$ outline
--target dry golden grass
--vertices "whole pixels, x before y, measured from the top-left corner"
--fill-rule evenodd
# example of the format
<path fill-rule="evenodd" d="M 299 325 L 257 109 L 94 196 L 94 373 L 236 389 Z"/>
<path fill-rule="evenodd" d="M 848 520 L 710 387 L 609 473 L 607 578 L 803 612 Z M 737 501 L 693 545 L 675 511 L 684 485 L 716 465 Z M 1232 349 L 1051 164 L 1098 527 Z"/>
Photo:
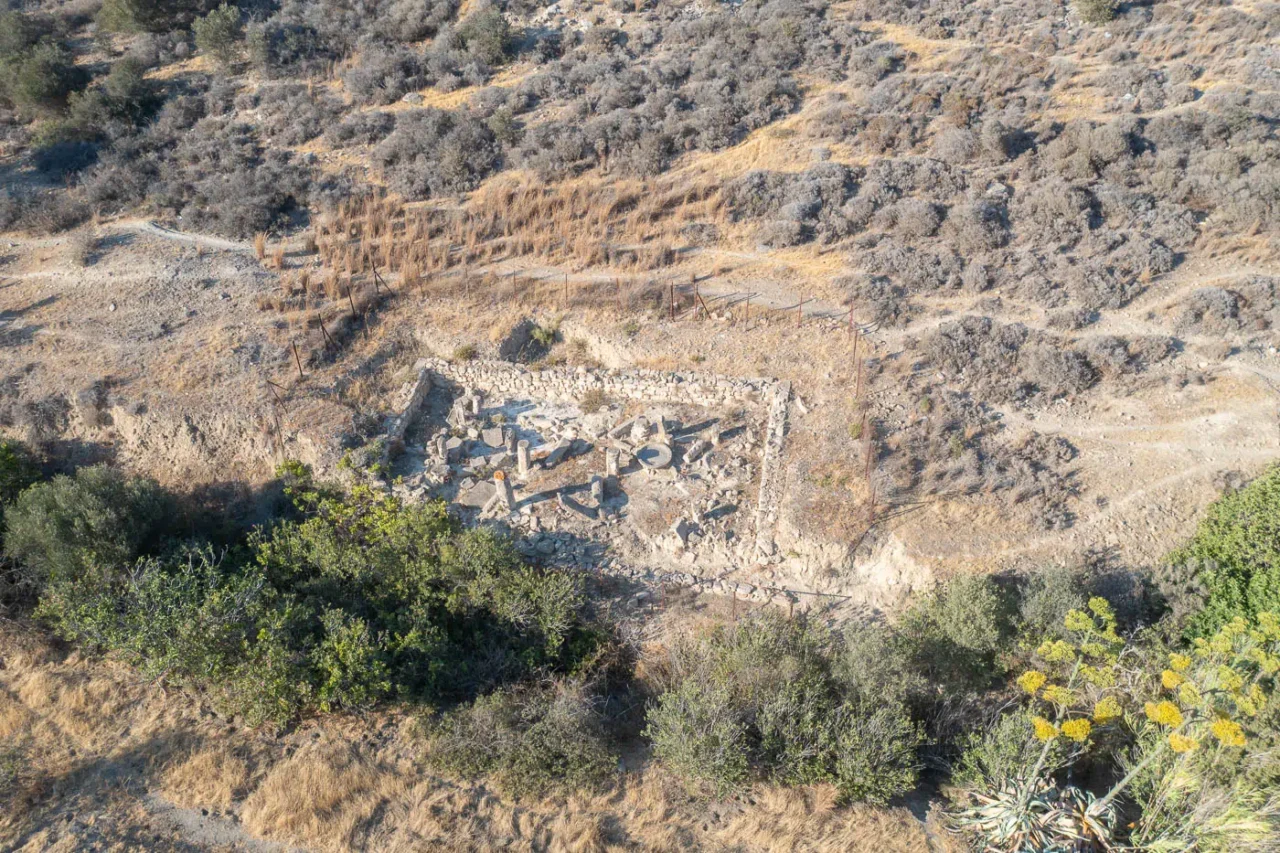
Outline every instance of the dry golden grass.
<path fill-rule="evenodd" d="M 271 769 L 261 783 L 245 801 L 242 816 L 246 827 L 257 834 L 276 839 L 286 839 L 318 849 L 345 849 L 353 843 L 356 834 L 383 804 L 403 791 L 403 784 L 394 773 L 378 767 L 354 747 L 346 744 L 332 743 L 301 750 Z"/>
<path fill-rule="evenodd" d="M 162 795 L 177 805 L 190 808 L 211 807 L 223 810 L 230 809 L 234 802 L 244 796 L 250 781 L 250 764 L 223 744 L 217 746 L 199 749 L 184 760 L 180 760 L 163 773 L 160 780 Z"/>
<path fill-rule="evenodd" d="M 384 851 L 513 849 L 555 851 L 689 850 L 916 851 L 947 849 L 929 845 L 926 829 L 904 809 L 838 808 L 831 788 L 783 789 L 760 785 L 747 802 L 696 803 L 655 768 L 628 771 L 614 788 L 594 796 L 515 802 L 499 797 L 484 786 L 441 779 L 424 772 L 414 756 L 420 748 L 408 719 L 398 714 L 367 721 L 335 717 L 309 724 L 280 740 L 260 737 L 210 717 L 194 696 L 142 683 L 126 668 L 77 656 L 60 657 L 51 647 L 10 629 L 0 630 L 0 739 L 20 738 L 31 747 L 24 787 L 0 813 L 0 849 L 82 849 L 87 843 L 83 827 L 106 826 L 119 838 L 152 839 L 155 826 L 143 793 L 149 791 L 180 807 L 238 813 L 244 828 L 259 837 L 318 850 L 374 849 Z M 168 828 L 175 835 L 159 846 L 212 843 Z"/>

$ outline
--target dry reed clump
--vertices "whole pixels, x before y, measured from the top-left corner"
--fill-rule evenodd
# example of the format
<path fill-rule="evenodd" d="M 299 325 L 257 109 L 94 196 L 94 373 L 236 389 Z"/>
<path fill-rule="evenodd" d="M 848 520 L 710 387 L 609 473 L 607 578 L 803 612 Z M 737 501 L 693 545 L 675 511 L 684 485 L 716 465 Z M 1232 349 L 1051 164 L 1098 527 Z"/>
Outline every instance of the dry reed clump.
<path fill-rule="evenodd" d="M 271 768 L 262 782 L 245 800 L 242 812 L 243 823 L 256 834 L 273 839 L 282 839 L 320 849 L 345 849 L 350 847 L 356 834 L 404 786 L 394 773 L 377 766 L 356 748 L 348 744 L 327 743 L 303 749 Z"/>

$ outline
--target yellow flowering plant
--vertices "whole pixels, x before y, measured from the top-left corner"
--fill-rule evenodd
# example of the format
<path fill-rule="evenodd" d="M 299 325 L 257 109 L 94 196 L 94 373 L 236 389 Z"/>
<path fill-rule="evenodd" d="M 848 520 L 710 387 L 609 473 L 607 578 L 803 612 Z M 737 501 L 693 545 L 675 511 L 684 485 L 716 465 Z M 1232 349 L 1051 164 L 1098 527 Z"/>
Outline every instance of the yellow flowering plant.
<path fill-rule="evenodd" d="M 1238 617 L 1210 638 L 1197 639 L 1189 654 L 1175 651 L 1153 668 L 1147 668 L 1138 649 L 1129 647 L 1117 633 L 1115 616 L 1107 601 L 1093 597 L 1085 610 L 1072 610 L 1063 621 L 1069 633 L 1067 639 L 1047 641 L 1035 650 L 1041 665 L 1022 674 L 1017 682 L 1043 714 L 1033 717 L 1031 734 L 1044 744 L 1040 759 L 1031 771 L 1029 780 L 1038 779 L 1050 745 L 1062 738 L 1082 750 L 1101 729 L 1123 723 L 1137 731 L 1151 726 L 1159 735 L 1159 746 L 1108 792 L 1089 807 L 1093 815 L 1102 815 L 1132 779 L 1165 750 L 1179 756 L 1205 749 L 1247 748 L 1250 722 L 1272 703 L 1280 680 L 1280 616 L 1263 612 L 1252 624 Z"/>

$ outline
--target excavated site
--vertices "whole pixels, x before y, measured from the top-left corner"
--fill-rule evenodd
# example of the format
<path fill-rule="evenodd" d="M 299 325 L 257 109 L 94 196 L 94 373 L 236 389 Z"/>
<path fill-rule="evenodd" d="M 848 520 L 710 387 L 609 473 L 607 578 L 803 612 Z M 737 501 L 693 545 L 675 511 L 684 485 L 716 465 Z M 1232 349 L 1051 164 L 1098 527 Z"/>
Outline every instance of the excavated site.
<path fill-rule="evenodd" d="M 994 11 L 947 2 L 894 7 L 845 3 L 500 5 L 483 13 L 508 39 L 480 59 L 475 10 L 442 6 L 415 26 L 393 14 L 316 16 L 306 3 L 284 4 L 262 32 L 314 32 L 316 54 L 258 53 L 225 67 L 155 34 L 87 37 L 95 26 L 72 14 L 65 26 L 94 73 L 134 57 L 153 116 L 96 139 L 90 160 L 36 158 L 22 114 L 7 115 L 0 332 L 4 427 L 67 465 L 108 458 L 172 484 L 252 493 L 285 457 L 419 498 L 444 497 L 469 522 L 506 527 L 533 558 L 800 607 L 889 609 L 947 575 L 1089 561 L 1148 567 L 1182 537 L 1221 487 L 1249 479 L 1276 455 L 1277 299 L 1274 4 L 1129 6 L 1103 28 L 1058 2 Z M 463 36 L 432 37 L 449 20 Z"/>

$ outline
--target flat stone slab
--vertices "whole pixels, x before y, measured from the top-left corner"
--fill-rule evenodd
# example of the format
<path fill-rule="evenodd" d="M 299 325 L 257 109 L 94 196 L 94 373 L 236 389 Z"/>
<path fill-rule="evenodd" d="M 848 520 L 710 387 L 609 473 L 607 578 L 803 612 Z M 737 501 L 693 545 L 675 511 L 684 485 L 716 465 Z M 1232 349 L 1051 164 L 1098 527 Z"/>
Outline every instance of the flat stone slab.
<path fill-rule="evenodd" d="M 649 469 L 662 469 L 668 467 L 672 461 L 672 451 L 670 447 L 664 444 L 653 442 L 642 446 L 636 450 L 635 457 L 640 465 Z"/>
<path fill-rule="evenodd" d="M 505 448 L 504 432 L 501 427 L 493 427 L 484 429 L 481 434 L 482 439 L 484 443 L 493 448 Z"/>
<path fill-rule="evenodd" d="M 490 481 L 479 481 L 465 491 L 460 491 L 458 498 L 458 503 L 465 506 L 482 509 L 497 495 L 496 487 Z"/>

